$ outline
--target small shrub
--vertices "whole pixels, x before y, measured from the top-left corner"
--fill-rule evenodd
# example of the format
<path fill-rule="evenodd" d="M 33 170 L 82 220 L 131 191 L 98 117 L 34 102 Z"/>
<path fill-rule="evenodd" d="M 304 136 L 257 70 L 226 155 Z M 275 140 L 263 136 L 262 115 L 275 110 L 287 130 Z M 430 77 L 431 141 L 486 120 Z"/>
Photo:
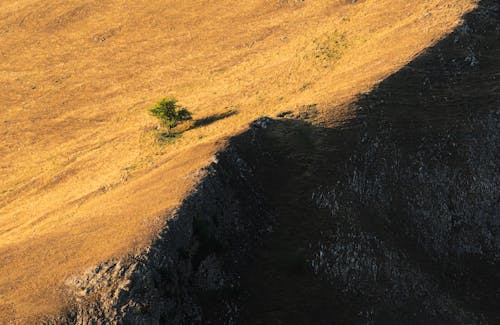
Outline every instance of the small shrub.
<path fill-rule="evenodd" d="M 144 304 L 139 304 L 135 306 L 136 312 L 136 313 L 144 315 L 148 313 L 149 311 L 149 306 Z"/>
<path fill-rule="evenodd" d="M 157 102 L 155 106 L 150 109 L 150 113 L 154 116 L 158 118 L 160 122 L 163 127 L 167 127 L 169 132 L 172 128 L 176 127 L 179 123 L 193 119 L 192 118 L 192 114 L 186 108 L 182 107 L 177 104 L 177 100 L 173 98 L 165 98 Z"/>
<path fill-rule="evenodd" d="M 318 38 L 313 41 L 315 45 L 315 56 L 318 60 L 324 64 L 337 62 L 342 56 L 344 51 L 348 46 L 346 34 L 336 31 L 333 32 L 329 32 L 322 35 Z"/>

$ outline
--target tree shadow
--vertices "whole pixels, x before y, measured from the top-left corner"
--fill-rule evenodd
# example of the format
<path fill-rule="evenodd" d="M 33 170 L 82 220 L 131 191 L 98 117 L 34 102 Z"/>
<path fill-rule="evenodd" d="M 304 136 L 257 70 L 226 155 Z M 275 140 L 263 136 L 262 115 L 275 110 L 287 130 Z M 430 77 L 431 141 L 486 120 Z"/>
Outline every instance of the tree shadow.
<path fill-rule="evenodd" d="M 229 111 L 221 113 L 213 114 L 204 118 L 196 120 L 194 122 L 190 129 L 194 129 L 200 127 L 207 126 L 218 121 L 235 115 L 239 112 L 235 110 L 229 110 Z"/>
<path fill-rule="evenodd" d="M 230 110 L 222 113 L 213 114 L 203 118 L 195 120 L 187 121 L 181 123 L 174 128 L 162 131 L 157 133 L 157 141 L 161 144 L 169 144 L 174 142 L 181 137 L 184 132 L 195 129 L 201 127 L 207 126 L 218 121 L 238 114 L 238 111 L 234 110 Z"/>

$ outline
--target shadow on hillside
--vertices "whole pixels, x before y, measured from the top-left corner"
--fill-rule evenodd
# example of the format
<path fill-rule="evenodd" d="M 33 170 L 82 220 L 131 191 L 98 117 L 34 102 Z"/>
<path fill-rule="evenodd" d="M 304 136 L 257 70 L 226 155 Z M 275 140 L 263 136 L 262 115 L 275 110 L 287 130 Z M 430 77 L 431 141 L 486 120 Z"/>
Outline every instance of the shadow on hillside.
<path fill-rule="evenodd" d="M 245 140 L 240 146 L 244 159 L 254 166 L 271 206 L 278 211 L 278 223 L 275 232 L 242 277 L 242 283 L 249 296 L 242 304 L 241 324 L 272 323 L 302 324 L 312 320 L 318 324 L 331 324 L 333 318 L 340 323 L 414 324 L 479 322 L 494 323 L 500 320 L 497 304 L 500 299 L 500 225 L 498 217 L 499 159 L 498 155 L 500 100 L 500 5 L 492 0 L 482 0 L 474 11 L 464 16 L 464 23 L 453 32 L 352 104 L 353 118 L 336 128 L 317 127 L 297 120 L 283 119 L 268 122 L 258 149 L 246 149 Z M 301 251 L 322 241 L 323 266 L 318 266 L 320 277 L 330 279 L 330 286 L 308 276 L 299 277 L 287 275 L 279 261 L 290 252 Z M 330 213 L 330 219 L 325 221 L 324 212 Z M 334 253 L 326 258 L 329 246 Z M 315 260 L 312 250 L 308 260 Z M 357 251 L 354 247 L 365 247 Z"/>

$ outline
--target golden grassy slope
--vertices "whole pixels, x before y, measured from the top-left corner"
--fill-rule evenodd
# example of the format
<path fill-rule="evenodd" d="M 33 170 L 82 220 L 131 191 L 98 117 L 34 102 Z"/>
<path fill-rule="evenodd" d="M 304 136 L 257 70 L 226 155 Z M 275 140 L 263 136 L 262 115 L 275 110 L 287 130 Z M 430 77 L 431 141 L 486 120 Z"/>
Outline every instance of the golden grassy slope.
<path fill-rule="evenodd" d="M 270 115 L 302 105 L 316 103 L 325 113 L 348 102 L 358 93 L 366 91 L 454 28 L 462 15 L 476 5 L 470 0 L 364 0 L 353 4 L 346 0 L 306 0 L 302 2 L 279 0 L 218 1 L 200 0 L 133 1 L 129 0 L 7 0 L 0 3 L 0 324 L 16 319 L 20 324 L 40 315 L 57 313 L 64 306 L 60 289 L 66 277 L 112 257 L 136 251 L 149 243 L 171 208 L 175 207 L 200 176 L 197 172 L 223 144 L 221 140 L 244 129 L 250 120 L 263 115 Z M 188 132 L 174 144 L 161 147 L 154 144 L 151 129 L 156 123 L 147 113 L 147 107 L 165 95 L 175 96 L 199 118 L 236 109 L 237 114 Z"/>

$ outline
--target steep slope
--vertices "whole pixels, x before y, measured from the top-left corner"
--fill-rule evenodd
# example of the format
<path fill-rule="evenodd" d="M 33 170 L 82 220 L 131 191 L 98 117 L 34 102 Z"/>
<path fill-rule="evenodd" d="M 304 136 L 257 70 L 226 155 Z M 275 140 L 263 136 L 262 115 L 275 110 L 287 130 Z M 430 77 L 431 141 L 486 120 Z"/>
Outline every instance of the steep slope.
<path fill-rule="evenodd" d="M 231 139 L 207 170 L 196 191 L 188 197 L 151 247 L 135 259 L 107 262 L 73 281 L 77 306 L 61 322 L 83 324 L 105 320 L 112 323 L 141 324 L 368 324 L 496 324 L 500 319 L 496 304 L 499 298 L 500 232 L 498 213 L 499 162 L 497 153 L 499 130 L 498 118 L 500 99 L 498 76 L 500 69 L 500 5 L 493 1 L 482 1 L 455 31 L 345 109 L 337 108 L 331 123 L 314 123 L 315 107 L 310 106 L 277 119 L 262 118 L 252 123 L 250 130 Z"/>
<path fill-rule="evenodd" d="M 1 141 L 0 192 L 0 320 L 28 323 L 42 315 L 58 313 L 67 305 L 62 289 L 67 278 L 111 258 L 139 252 L 150 244 L 177 206 L 203 174 L 198 172 L 223 145 L 225 137 L 242 131 L 253 118 L 313 104 L 333 120 L 340 110 L 331 108 L 350 102 L 356 94 L 366 91 L 455 28 L 463 15 L 475 7 L 474 2 L 431 0 L 415 2 L 401 1 L 303 1 L 167 1 L 160 3 L 145 1 L 82 1 L 78 2 L 21 0 L 0 3 L 0 105 Z M 145 109 L 164 95 L 176 95 L 199 119 L 208 117 L 215 122 L 190 131 L 174 144 L 162 147 L 155 144 L 152 135 L 154 124 Z M 223 119 L 216 117 L 230 110 L 238 112 Z"/>
<path fill-rule="evenodd" d="M 63 321 L 82 324 L 105 319 L 114 323 L 148 324 L 152 323 L 275 324 L 430 324 L 496 324 L 500 318 L 496 305 L 500 294 L 498 272 L 499 262 L 498 187 L 498 106 L 500 102 L 497 77 L 500 70 L 499 24 L 500 6 L 492 1 L 483 1 L 457 30 L 363 96 L 340 118 L 336 109 L 335 123 L 311 124 L 314 107 L 289 114 L 293 119 L 258 119 L 248 132 L 233 138 L 210 167 L 195 193 L 188 197 L 152 247 L 132 261 L 109 261 L 74 282 L 78 309 Z"/>

